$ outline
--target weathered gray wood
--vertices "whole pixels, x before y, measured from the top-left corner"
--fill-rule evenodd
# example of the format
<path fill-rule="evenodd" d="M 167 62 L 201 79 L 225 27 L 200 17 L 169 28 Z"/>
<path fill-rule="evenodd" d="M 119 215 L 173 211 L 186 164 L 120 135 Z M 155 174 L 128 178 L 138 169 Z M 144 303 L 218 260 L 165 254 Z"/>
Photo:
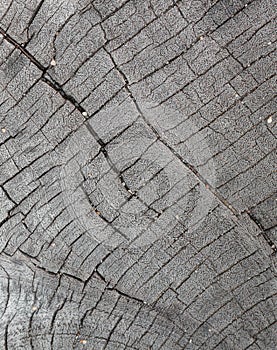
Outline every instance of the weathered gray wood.
<path fill-rule="evenodd" d="M 133 0 L 93 1 L 35 0 L 29 1 L 0 0 L 0 316 L 0 349 L 63 349 L 107 349 L 168 350 L 225 349 L 272 350 L 276 348 L 276 272 L 275 268 L 276 240 L 276 102 L 274 98 L 276 82 L 274 59 L 276 36 L 274 0 L 164 1 Z"/>

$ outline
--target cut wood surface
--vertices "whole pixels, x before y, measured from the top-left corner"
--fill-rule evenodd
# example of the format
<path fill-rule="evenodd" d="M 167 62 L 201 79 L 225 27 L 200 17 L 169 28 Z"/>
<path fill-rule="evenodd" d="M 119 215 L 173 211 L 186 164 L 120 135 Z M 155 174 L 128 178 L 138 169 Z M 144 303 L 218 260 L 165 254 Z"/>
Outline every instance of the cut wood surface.
<path fill-rule="evenodd" d="M 276 262 L 277 187 L 276 160 L 276 2 L 272 0 L 55 0 L 0 0 L 0 331 L 0 350 L 124 350 L 273 350 L 277 349 Z"/>

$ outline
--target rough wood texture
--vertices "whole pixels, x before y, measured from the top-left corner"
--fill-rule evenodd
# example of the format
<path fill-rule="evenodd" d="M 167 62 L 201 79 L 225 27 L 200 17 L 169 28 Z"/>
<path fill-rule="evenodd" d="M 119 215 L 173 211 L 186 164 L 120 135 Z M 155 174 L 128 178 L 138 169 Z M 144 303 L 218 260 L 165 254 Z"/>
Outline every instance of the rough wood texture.
<path fill-rule="evenodd" d="M 275 275 L 276 233 L 276 118 L 274 51 L 276 41 L 275 0 L 174 0 L 79 0 L 34 0 L 28 1 L 0 0 L 0 253 L 0 349 L 19 350 L 77 349 L 98 350 L 183 350 L 240 350 L 274 350 L 277 342 L 276 311 L 277 284 Z"/>

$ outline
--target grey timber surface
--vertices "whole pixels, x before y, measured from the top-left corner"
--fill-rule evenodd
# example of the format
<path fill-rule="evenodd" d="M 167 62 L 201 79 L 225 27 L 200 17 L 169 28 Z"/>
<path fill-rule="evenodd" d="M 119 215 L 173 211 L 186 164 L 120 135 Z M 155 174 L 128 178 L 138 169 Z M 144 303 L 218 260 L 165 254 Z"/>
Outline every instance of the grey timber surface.
<path fill-rule="evenodd" d="M 276 263 L 277 186 L 276 159 L 276 2 L 272 0 L 67 0 L 0 0 L 0 350 L 124 350 L 273 350 L 277 348 Z"/>

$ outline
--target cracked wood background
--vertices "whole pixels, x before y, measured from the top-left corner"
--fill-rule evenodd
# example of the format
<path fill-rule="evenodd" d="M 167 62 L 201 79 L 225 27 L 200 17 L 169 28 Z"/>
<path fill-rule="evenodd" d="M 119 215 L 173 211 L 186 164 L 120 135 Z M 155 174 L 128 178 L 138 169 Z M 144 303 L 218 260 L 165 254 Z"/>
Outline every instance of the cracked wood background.
<path fill-rule="evenodd" d="M 274 48 L 276 41 L 276 3 L 272 0 L 141 0 L 67 0 L 0 0 L 0 326 L 0 349 L 19 349 L 158 350 L 231 349 L 276 350 L 276 296 L 277 288 L 275 268 L 276 240 L 276 117 Z"/>

